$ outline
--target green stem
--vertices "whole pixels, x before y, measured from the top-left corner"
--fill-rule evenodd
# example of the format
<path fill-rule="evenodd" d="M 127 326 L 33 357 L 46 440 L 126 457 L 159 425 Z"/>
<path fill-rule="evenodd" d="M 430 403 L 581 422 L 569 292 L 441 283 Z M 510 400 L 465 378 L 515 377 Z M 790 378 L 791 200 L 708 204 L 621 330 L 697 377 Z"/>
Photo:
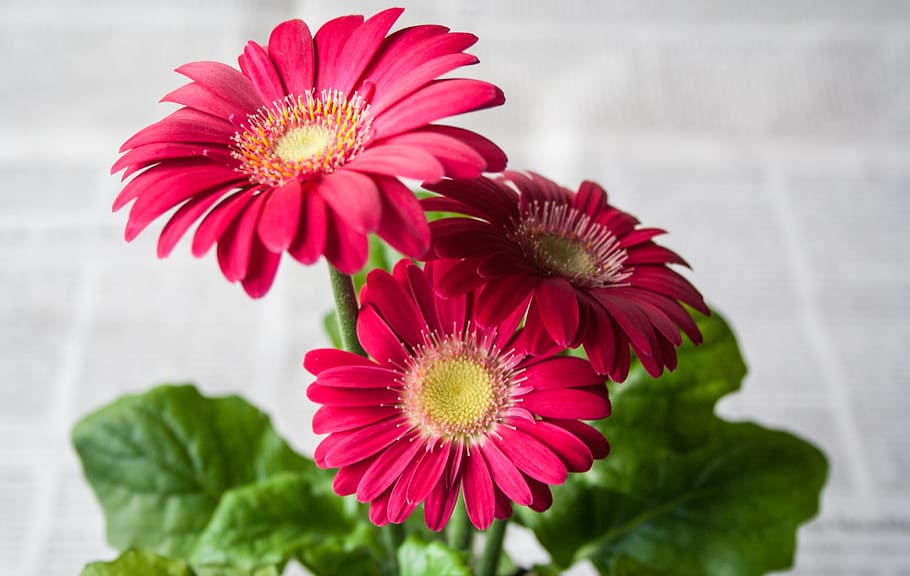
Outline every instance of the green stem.
<path fill-rule="evenodd" d="M 495 520 L 491 527 L 487 532 L 478 576 L 495 576 L 499 563 L 502 552 L 502 546 L 507 526 L 507 520 Z"/>
<path fill-rule="evenodd" d="M 403 525 L 399 524 L 390 523 L 381 529 L 383 540 L 392 568 L 392 574 L 400 574 L 400 568 L 398 564 L 398 558 L 397 553 L 405 538 L 405 530 Z"/>
<path fill-rule="evenodd" d="M 358 340 L 356 330 L 356 322 L 358 311 L 358 305 L 352 277 L 340 272 L 330 265 L 329 267 L 331 284 L 336 306 L 336 313 L 343 346 L 348 351 L 364 356 L 367 355 Z"/>
<path fill-rule="evenodd" d="M 463 500 L 459 499 L 448 527 L 448 539 L 450 547 L 460 551 L 470 551 L 474 533 L 473 527 L 469 520 Z"/>

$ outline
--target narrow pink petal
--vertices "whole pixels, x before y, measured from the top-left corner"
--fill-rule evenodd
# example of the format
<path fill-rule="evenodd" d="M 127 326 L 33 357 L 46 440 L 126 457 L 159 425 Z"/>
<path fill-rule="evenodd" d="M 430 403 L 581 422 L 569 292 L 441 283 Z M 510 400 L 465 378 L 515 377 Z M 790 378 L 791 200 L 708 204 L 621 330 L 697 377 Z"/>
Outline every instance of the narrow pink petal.
<path fill-rule="evenodd" d="M 389 523 L 388 512 L 388 506 L 390 498 L 391 490 L 389 490 L 371 502 L 368 516 L 371 522 L 376 526 L 381 527 Z"/>
<path fill-rule="evenodd" d="M 586 320 L 582 341 L 584 348 L 593 369 L 599 374 L 610 374 L 616 360 L 616 338 L 615 334 L 618 329 L 599 303 L 589 299 L 584 307 Z"/>
<path fill-rule="evenodd" d="M 333 69 L 334 74 L 332 78 L 325 78 L 325 83 L 349 96 L 351 91 L 376 53 L 388 32 L 403 11 L 403 8 L 389 8 L 369 18 L 352 33 L 345 43 L 343 48 L 344 60 L 344 66 L 336 65 Z"/>
<path fill-rule="evenodd" d="M 363 476 L 356 492 L 357 498 L 360 502 L 366 502 L 372 500 L 387 489 L 391 487 L 409 465 L 413 465 L 414 460 L 419 450 L 423 449 L 424 444 L 413 435 L 401 439 L 386 448 Z"/>
<path fill-rule="evenodd" d="M 450 450 L 449 445 L 435 447 L 432 451 L 424 451 L 421 458 L 417 464 L 415 472 L 408 482 L 406 493 L 406 499 L 415 504 L 423 501 L 427 498 L 431 491 L 441 480 L 449 460 Z"/>
<path fill-rule="evenodd" d="M 548 278 L 540 282 L 535 290 L 534 297 L 538 303 L 542 321 L 555 342 L 562 346 L 567 346 L 575 340 L 579 325 L 579 310 L 576 290 L 567 280 L 560 278 Z"/>
<path fill-rule="evenodd" d="M 383 144 L 417 147 L 433 155 L 443 167 L 446 176 L 453 178 L 476 178 L 486 169 L 487 165 L 486 159 L 476 150 L 459 139 L 439 133 L 423 131 L 412 131 L 384 140 Z M 425 178 L 424 180 L 435 181 L 439 178 Z"/>
<path fill-rule="evenodd" d="M 500 449 L 492 442 L 487 442 L 481 449 L 495 484 L 509 498 L 520 505 L 529 505 L 532 500 L 532 494 L 524 477 L 512 461 L 504 455 Z"/>
<path fill-rule="evenodd" d="M 311 350 L 305 355 L 304 366 L 310 373 L 317 376 L 322 372 L 327 369 L 345 366 L 375 366 L 375 364 L 369 359 L 354 353 L 333 348 L 324 348 Z"/>
<path fill-rule="evenodd" d="M 239 71 L 232 67 L 220 62 L 207 61 L 184 64 L 175 71 L 197 82 L 214 93 L 229 101 L 242 110 L 247 114 L 253 114 L 264 104 L 258 96 L 250 80 Z"/>
<path fill-rule="evenodd" d="M 478 264 L 477 259 L 465 259 L 450 268 L 439 280 L 437 286 L 438 293 L 442 296 L 447 298 L 462 295 L 477 289 L 485 283 L 486 279 L 482 278 L 477 272 L 477 268 Z"/>
<path fill-rule="evenodd" d="M 440 76 L 459 67 L 474 64 L 479 61 L 475 56 L 463 53 L 454 53 L 445 55 L 423 62 L 418 66 L 399 77 L 398 81 L 382 91 L 378 91 L 372 103 L 372 109 L 377 115 L 390 106 L 419 89 Z"/>
<path fill-rule="evenodd" d="M 141 130 L 127 140 L 120 148 L 121 152 L 144 145 L 160 143 L 211 143 L 227 145 L 236 131 L 231 123 L 210 114 L 189 108 L 181 108 L 159 121 Z"/>
<path fill-rule="evenodd" d="M 420 199 L 420 203 L 424 211 L 429 212 L 446 212 L 462 214 L 477 218 L 481 218 L 485 216 L 483 212 L 454 199 L 437 196 L 433 196 Z"/>
<path fill-rule="evenodd" d="M 345 496 L 354 494 L 359 483 L 365 472 L 378 456 L 374 456 L 341 468 L 337 472 L 333 482 L 333 489 L 338 495 Z"/>
<path fill-rule="evenodd" d="M 495 325 L 517 310 L 526 308 L 531 296 L 531 291 L 535 288 L 534 283 L 530 282 L 528 276 L 510 276 L 491 280 L 483 289 L 478 297 L 475 318 L 482 326 L 491 326 Z"/>
<path fill-rule="evenodd" d="M 512 245 L 503 235 L 501 231 L 486 223 L 465 218 L 449 218 L 435 221 L 430 225 L 434 235 L 434 251 L 439 257 L 452 258 L 485 257 L 496 251 L 510 252 L 510 256 L 518 256 L 520 262 L 525 258 L 515 250 L 511 250 Z M 444 237 L 444 233 L 452 231 L 447 229 L 456 228 L 460 231 Z M 504 276 L 505 272 L 491 275 L 497 277 Z"/>
<path fill-rule="evenodd" d="M 360 343 L 371 357 L 384 366 L 402 366 L 406 361 L 408 354 L 397 337 L 372 306 L 366 306 L 360 312 L 357 319 L 357 333 Z"/>
<path fill-rule="evenodd" d="M 424 126 L 436 120 L 469 111 L 500 105 L 505 101 L 502 91 L 491 83 L 470 79 L 448 79 L 435 81 L 402 100 L 376 117 L 372 126 L 378 138 L 388 137 Z"/>
<path fill-rule="evenodd" d="M 379 188 L 382 201 L 382 216 L 378 230 L 379 236 L 397 250 L 407 257 L 422 258 L 429 248 L 430 244 L 430 229 L 423 211 L 418 201 L 411 191 L 399 181 L 393 178 L 379 176 L 375 179 Z"/>
<path fill-rule="evenodd" d="M 396 415 L 398 409 L 393 407 L 377 406 L 352 407 L 332 405 L 322 405 L 313 416 L 312 426 L 314 434 L 325 434 L 345 431 L 370 425 L 374 423 Z"/>
<path fill-rule="evenodd" d="M 315 462 L 320 468 L 325 469 L 329 468 L 325 461 L 325 455 L 332 450 L 333 450 L 336 445 L 344 440 L 348 436 L 354 432 L 352 431 L 331 434 L 320 442 L 315 449 L 313 457 Z"/>
<path fill-rule="evenodd" d="M 646 291 L 633 288 L 623 287 L 619 289 L 621 294 L 637 305 L 657 331 L 671 343 L 677 346 L 682 343 L 682 339 L 674 322 L 664 312 L 661 308 L 651 303 L 648 297 L 654 294 Z"/>
<path fill-rule="evenodd" d="M 253 40 L 247 43 L 239 62 L 242 72 L 251 80 L 256 91 L 263 101 L 270 104 L 282 99 L 286 96 L 281 80 L 275 67 L 264 48 Z"/>
<path fill-rule="evenodd" d="M 280 253 L 290 247 L 297 234 L 303 198 L 303 194 L 299 181 L 293 179 L 281 186 L 270 191 L 257 226 L 257 233 L 263 244 L 272 252 Z"/>
<path fill-rule="evenodd" d="M 631 284 L 637 287 L 651 290 L 678 300 L 694 308 L 707 316 L 710 312 L 701 295 L 691 283 L 678 273 L 663 266 L 637 266 L 630 280 Z"/>
<path fill-rule="evenodd" d="M 485 278 L 493 278 L 510 274 L 532 274 L 537 271 L 528 263 L 524 259 L 518 247 L 513 245 L 509 246 L 495 247 L 496 252 L 489 254 L 494 249 L 491 245 L 488 254 L 477 266 L 477 271 L 479 275 Z"/>
<path fill-rule="evenodd" d="M 532 478 L 527 478 L 528 483 L 533 495 L 533 500 L 529 507 L 536 512 L 543 512 L 550 508 L 553 502 L 552 493 L 547 485 Z"/>
<path fill-rule="evenodd" d="M 522 396 L 521 407 L 533 413 L 544 417 L 593 420 L 607 417 L 610 413 L 610 403 L 607 397 L 605 387 L 601 386 L 602 390 L 595 392 L 593 387 L 564 389 L 560 390 L 537 390 Z"/>
<path fill-rule="evenodd" d="M 444 480 L 440 480 L 428 496 L 424 504 L 424 516 L 428 529 L 438 532 L 442 530 L 445 526 L 452 514 L 456 505 L 459 492 L 460 476 L 457 481 L 459 482 L 449 486 Z"/>
<path fill-rule="evenodd" d="M 608 289 L 596 290 L 596 297 L 607 313 L 611 318 L 622 330 L 636 348 L 650 355 L 653 351 L 655 339 L 653 328 L 645 315 L 638 307 L 624 299 L 615 295 Z"/>
<path fill-rule="evenodd" d="M 163 228 L 158 240 L 157 253 L 159 258 L 167 257 L 192 224 L 198 220 L 213 204 L 223 197 L 224 190 L 218 190 L 205 194 L 199 195 L 189 200 L 178 209 Z"/>
<path fill-rule="evenodd" d="M 636 298 L 650 303 L 661 310 L 665 314 L 686 334 L 693 343 L 698 344 L 702 343 L 702 336 L 695 321 L 689 313 L 676 301 L 671 298 L 653 292 L 642 290 L 636 290 Z"/>
<path fill-rule="evenodd" d="M 222 201 L 205 217 L 197 228 L 192 241 L 191 250 L 194 256 L 201 257 L 208 251 L 242 212 L 246 209 L 253 197 L 255 189 L 248 189 L 233 194 Z"/>
<path fill-rule="evenodd" d="M 531 422 L 516 418 L 513 423 L 517 428 L 539 440 L 559 456 L 570 472 L 584 472 L 590 469 L 594 459 L 591 451 L 585 443 L 570 432 L 554 424 L 542 420 Z"/>
<path fill-rule="evenodd" d="M 606 208 L 608 204 L 606 191 L 598 184 L 587 180 L 582 182 L 576 195 L 573 201 L 573 206 L 580 211 L 592 216 Z"/>
<path fill-rule="evenodd" d="M 666 231 L 658 228 L 644 228 L 634 230 L 625 235 L 620 238 L 620 245 L 627 249 L 646 242 L 657 236 L 666 234 Z"/>
<path fill-rule="evenodd" d="M 592 368 L 589 362 L 578 357 L 553 357 L 527 366 L 523 375 L 526 379 L 525 384 L 539 390 L 544 389 L 559 389 L 580 387 L 598 384 L 604 384 L 604 377 L 597 374 Z"/>
<path fill-rule="evenodd" d="M 202 144 L 190 144 L 165 142 L 140 146 L 132 149 L 120 157 L 112 167 L 111 175 L 125 169 L 122 179 L 124 179 L 134 172 L 163 160 L 176 159 L 200 159 L 205 157 L 206 145 Z"/>
<path fill-rule="evenodd" d="M 273 29 L 267 45 L 268 54 L 278 72 L 286 93 L 292 95 L 304 95 L 313 88 L 313 79 L 315 64 L 315 57 L 311 32 L 305 22 L 299 19 L 294 19 L 282 23 Z"/>
<path fill-rule="evenodd" d="M 358 389 L 321 386 L 318 381 L 307 387 L 307 398 L 316 403 L 351 407 L 372 406 L 390 406 L 398 404 L 400 397 L 400 390 L 396 389 L 376 388 L 366 388 Z"/>
<path fill-rule="evenodd" d="M 333 468 L 347 466 L 378 453 L 386 448 L 407 432 L 406 426 L 401 426 L 404 422 L 399 419 L 392 419 L 359 429 L 346 436 L 330 451 L 325 454 L 325 461 L 328 466 Z"/>
<path fill-rule="evenodd" d="M 629 341 L 623 332 L 615 332 L 615 363 L 609 375 L 612 380 L 616 382 L 623 382 L 628 375 L 631 364 L 631 354 L 629 348 Z"/>
<path fill-rule="evenodd" d="M 533 299 L 528 308 L 526 321 L 519 338 L 517 342 L 517 347 L 524 352 L 533 356 L 548 356 L 557 354 L 565 348 L 555 343 L 547 332 L 541 319 L 538 305 Z"/>
<path fill-rule="evenodd" d="M 567 471 L 565 466 L 559 458 L 546 446 L 534 438 L 520 431 L 504 426 L 499 426 L 498 431 L 500 438 L 494 437 L 490 438 L 507 458 L 513 462 L 519 469 L 530 477 L 549 484 L 561 484 L 567 477 Z"/>
<path fill-rule="evenodd" d="M 314 188 L 317 192 L 342 220 L 359 232 L 373 232 L 379 227 L 382 211 L 382 204 L 379 190 L 371 177 L 349 169 L 352 162 L 342 169 L 320 179 Z"/>
<path fill-rule="evenodd" d="M 412 296 L 420 311 L 421 316 L 430 330 L 440 332 L 442 328 L 438 316 L 435 303 L 435 295 L 428 278 L 420 268 L 408 262 L 405 271 Z M 396 266 L 396 274 L 398 270 L 398 266 Z"/>
<path fill-rule="evenodd" d="M 196 82 L 191 82 L 167 94 L 162 98 L 160 102 L 170 102 L 186 106 L 229 121 L 232 116 L 244 116 L 245 112 L 242 108 L 212 92 L 207 88 Z"/>
<path fill-rule="evenodd" d="M 346 169 L 395 177 L 401 177 L 429 181 L 437 181 L 445 175 L 445 169 L 438 159 L 428 151 L 412 145 L 398 145 L 382 143 L 373 143 L 371 147 L 360 153 L 345 165 Z"/>
<path fill-rule="evenodd" d="M 500 490 L 494 485 L 495 501 L 495 509 L 494 518 L 501 520 L 505 520 L 511 517 L 513 512 L 512 505 L 512 501 Z"/>
<path fill-rule="evenodd" d="M 459 140 L 479 153 L 484 159 L 486 163 L 485 172 L 490 172 L 497 173 L 505 170 L 508 160 L 507 156 L 503 150 L 492 141 L 474 132 L 458 127 L 443 125 L 429 125 L 421 131 L 438 133 Z"/>
<path fill-rule="evenodd" d="M 246 276 L 249 266 L 256 226 L 264 199 L 263 194 L 254 197 L 244 211 L 240 214 L 226 234 L 219 240 L 217 253 L 220 266 L 225 277 L 232 282 L 241 280 Z"/>
<path fill-rule="evenodd" d="M 594 458 L 599 459 L 605 458 L 610 453 L 610 446 L 603 434 L 595 428 L 583 422 L 576 420 L 555 419 L 550 421 L 560 427 L 570 432 L 580 439 L 588 448 Z"/>
<path fill-rule="evenodd" d="M 353 274 L 359 271 L 366 262 L 369 250 L 368 242 L 365 233 L 357 230 L 342 221 L 334 210 L 329 209 L 326 213 L 328 227 L 326 233 L 325 255 L 330 264 L 344 274 Z"/>
<path fill-rule="evenodd" d="M 369 302 L 373 305 L 388 325 L 396 334 L 401 341 L 412 343 L 419 343 L 422 339 L 422 333 L 426 332 L 427 327 L 420 312 L 412 298 L 390 274 L 380 269 L 375 269 L 368 274 L 367 283 L 370 288 Z"/>
<path fill-rule="evenodd" d="M 363 17 L 359 15 L 349 15 L 330 20 L 318 29 L 314 39 L 316 55 L 316 79 L 315 84 L 317 93 L 324 89 L 332 90 L 337 88 L 334 83 L 339 73 L 338 69 L 343 67 L 344 63 L 343 49 L 346 41 L 363 22 Z"/>
<path fill-rule="evenodd" d="M 434 298 L 438 319 L 444 333 L 451 333 L 459 331 L 465 327 L 467 319 L 467 299 L 465 295 L 444 298 L 440 297 Z M 438 294 L 440 277 L 444 277 L 454 261 L 444 260 L 435 260 L 426 262 L 424 270 Z"/>
<path fill-rule="evenodd" d="M 464 462 L 464 472 L 462 483 L 466 511 L 471 522 L 478 530 L 486 530 L 492 522 L 495 510 L 495 498 L 492 479 L 481 451 L 476 449 L 467 453 Z"/>
<path fill-rule="evenodd" d="M 320 385 L 342 388 L 356 388 L 360 389 L 375 388 L 400 388 L 399 375 L 397 371 L 374 365 L 366 366 L 349 365 L 326 369 L 319 374 L 317 381 Z"/>
<path fill-rule="evenodd" d="M 251 239 L 251 251 L 246 273 L 241 280 L 241 284 L 247 295 L 254 299 L 263 297 L 270 289 L 274 281 L 282 253 L 270 251 L 254 234 Z"/>
<path fill-rule="evenodd" d="M 403 472 L 401 476 L 394 485 L 392 489 L 388 507 L 388 516 L 391 523 L 401 523 L 405 521 L 420 503 L 407 500 L 407 488 L 418 469 L 416 462 L 412 462 L 410 466 Z"/>
<path fill-rule="evenodd" d="M 291 256 L 303 264 L 307 265 L 315 263 L 324 252 L 327 232 L 327 216 L 325 203 L 319 194 L 313 192 L 312 188 L 308 187 L 304 191 L 304 199 L 301 210 L 300 221 L 295 239 L 288 250 Z"/>
<path fill-rule="evenodd" d="M 680 256 L 676 253 L 664 247 L 651 243 L 647 243 L 628 250 L 628 256 L 624 264 L 626 266 L 634 266 L 644 264 L 678 264 L 683 266 L 690 267 L 688 263 Z"/>
<path fill-rule="evenodd" d="M 478 178 L 473 180 L 465 181 L 446 180 L 424 186 L 429 190 L 460 201 L 477 209 L 485 211 L 488 220 L 503 226 L 518 216 L 519 196 L 513 189 L 503 183 L 483 178 Z M 438 129 L 443 127 L 434 127 Z"/>
<path fill-rule="evenodd" d="M 112 211 L 117 211 L 134 199 L 145 194 L 154 195 L 157 188 L 161 187 L 163 182 L 174 179 L 187 178 L 183 173 L 187 171 L 191 172 L 215 168 L 223 173 L 228 172 L 224 168 L 215 166 L 203 158 L 182 158 L 173 161 L 156 165 L 139 174 L 127 183 L 115 199 L 112 207 Z"/>
<path fill-rule="evenodd" d="M 544 177 L 529 171 L 527 173 L 514 171 L 506 171 L 503 176 L 514 184 L 522 191 L 521 199 L 523 208 L 529 203 L 535 201 L 542 202 L 551 201 L 570 205 L 575 195 L 569 190 Z"/>

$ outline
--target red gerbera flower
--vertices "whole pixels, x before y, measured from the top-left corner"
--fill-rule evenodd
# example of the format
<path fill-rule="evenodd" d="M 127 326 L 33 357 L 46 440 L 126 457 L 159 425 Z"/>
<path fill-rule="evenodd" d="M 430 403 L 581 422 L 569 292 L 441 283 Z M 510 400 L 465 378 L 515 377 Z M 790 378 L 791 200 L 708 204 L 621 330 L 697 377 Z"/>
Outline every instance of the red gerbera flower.
<path fill-rule="evenodd" d="M 115 211 L 134 200 L 125 231 L 130 241 L 155 219 L 178 206 L 159 237 L 158 257 L 166 257 L 189 227 L 201 219 L 192 242 L 193 255 L 202 256 L 217 242 L 219 264 L 228 281 L 240 281 L 251 297 L 263 296 L 270 287 L 283 251 L 307 265 L 323 255 L 343 273 L 354 273 L 364 265 L 367 255 L 367 233 L 376 232 L 405 255 L 420 257 L 429 246 L 429 230 L 420 205 L 398 177 L 435 181 L 445 176 L 471 177 L 505 168 L 506 155 L 490 141 L 470 131 L 430 123 L 444 117 L 503 103 L 502 91 L 489 83 L 467 79 L 436 80 L 440 75 L 478 60 L 463 51 L 477 40 L 475 36 L 429 25 L 407 28 L 385 36 L 403 9 L 388 9 L 364 21 L 362 16 L 345 16 L 324 24 L 313 37 L 302 20 L 287 21 L 274 28 L 266 47 L 250 41 L 239 58 L 240 71 L 218 62 L 195 62 L 176 69 L 193 81 L 162 98 L 184 107 L 126 140 L 112 172 L 124 170 L 124 178 L 138 172 L 114 201 Z"/>
<path fill-rule="evenodd" d="M 428 263 L 426 272 L 404 260 L 390 273 L 372 270 L 362 291 L 362 307 L 357 323 L 358 338 L 372 359 L 331 348 L 308 352 L 304 364 L 318 379 L 308 387 L 308 398 L 322 405 L 313 418 L 315 433 L 330 433 L 316 448 L 315 459 L 320 468 L 339 468 L 333 489 L 341 495 L 355 494 L 360 502 L 371 502 L 370 519 L 378 525 L 403 522 L 421 502 L 428 527 L 438 531 L 447 524 L 461 489 L 470 521 L 479 529 L 486 529 L 494 518 L 508 518 L 512 501 L 542 512 L 553 502 L 547 485 L 563 483 L 569 473 L 589 470 L 595 458 L 604 458 L 610 448 L 600 432 L 579 420 L 608 417 L 610 406 L 603 376 L 598 376 L 587 361 L 571 357 L 530 357 L 515 353 L 511 345 L 520 316 L 514 313 L 495 327 L 480 327 L 473 320 L 474 295 L 445 299 L 436 296 L 432 282 L 445 263 Z"/>
<path fill-rule="evenodd" d="M 664 230 L 637 227 L 638 219 L 608 204 L 606 192 L 594 182 L 583 182 L 576 194 L 539 175 L 508 172 L 500 179 L 446 180 L 426 187 L 446 197 L 425 199 L 424 209 L 464 213 L 474 218 L 447 218 L 432 223 L 433 245 L 431 257 L 460 259 L 438 282 L 442 295 L 453 296 L 483 287 L 476 301 L 476 320 L 483 325 L 495 325 L 518 309 L 527 312 L 524 345 L 536 354 L 549 347 L 575 347 L 582 344 L 595 370 L 619 382 L 626 378 L 630 364 L 630 345 L 647 371 L 654 376 L 677 365 L 675 347 L 681 344 L 680 328 L 695 344 L 701 341 L 700 331 L 681 302 L 705 314 L 710 313 L 700 293 L 683 277 L 669 268 L 668 264 L 688 265 L 679 255 L 651 241 Z"/>

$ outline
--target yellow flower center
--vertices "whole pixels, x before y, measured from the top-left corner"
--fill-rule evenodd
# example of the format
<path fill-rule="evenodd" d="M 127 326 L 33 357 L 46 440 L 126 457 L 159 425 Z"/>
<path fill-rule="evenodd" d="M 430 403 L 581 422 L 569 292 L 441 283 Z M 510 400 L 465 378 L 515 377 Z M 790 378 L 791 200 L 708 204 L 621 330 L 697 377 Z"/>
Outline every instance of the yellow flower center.
<path fill-rule="evenodd" d="M 447 427 L 462 427 L 472 424 L 482 418 L 490 407 L 493 396 L 493 383 L 489 373 L 483 367 L 474 361 L 458 358 L 438 361 L 430 367 L 423 379 L 423 387 L 419 401 L 427 417 L 431 420 Z"/>
<path fill-rule="evenodd" d="M 587 277 L 595 274 L 597 270 L 595 258 L 589 253 L 581 243 L 555 234 L 541 234 L 534 238 L 536 254 L 540 261 L 546 262 L 551 268 L 559 272 L 564 276 L 575 277 Z"/>
<path fill-rule="evenodd" d="M 274 150 L 278 157 L 286 163 L 295 162 L 300 163 L 319 155 L 329 147 L 334 135 L 328 130 L 320 126 L 308 125 L 290 129 L 285 135 L 279 138 Z"/>

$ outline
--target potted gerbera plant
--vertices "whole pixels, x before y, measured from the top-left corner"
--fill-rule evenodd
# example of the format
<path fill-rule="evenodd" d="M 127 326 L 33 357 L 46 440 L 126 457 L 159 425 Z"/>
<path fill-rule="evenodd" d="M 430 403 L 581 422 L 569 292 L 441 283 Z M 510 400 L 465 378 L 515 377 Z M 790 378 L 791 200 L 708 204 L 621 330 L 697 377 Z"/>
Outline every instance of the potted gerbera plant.
<path fill-rule="evenodd" d="M 190 385 L 167 385 L 119 399 L 79 422 L 73 441 L 107 518 L 109 542 L 124 553 L 113 561 L 88 564 L 84 575 L 276 575 L 295 562 L 317 575 L 553 574 L 587 560 L 602 574 L 759 574 L 791 565 L 797 527 L 815 514 L 828 465 L 819 450 L 789 434 L 719 419 L 712 410 L 718 398 L 737 389 L 746 371 L 731 330 L 675 266 L 687 266 L 678 254 L 654 241 L 661 233 L 611 204 L 602 186 L 585 180 L 575 191 L 532 172 L 506 171 L 506 153 L 480 134 L 435 122 L 447 117 L 504 103 L 502 91 L 485 81 L 439 77 L 477 60 L 465 51 L 477 37 L 430 24 L 390 31 L 403 10 L 390 8 L 371 17 L 342 16 L 312 32 L 302 19 L 280 23 L 263 46 L 251 40 L 239 56 L 239 69 L 216 62 L 194 62 L 176 69 L 191 81 L 163 98 L 181 107 L 127 139 L 113 168 L 127 180 L 113 207 L 131 206 L 125 234 L 129 241 L 160 217 L 168 218 L 159 236 L 158 255 L 165 258 L 195 223 L 191 252 L 200 257 L 214 247 L 221 272 L 255 299 L 267 295 L 284 254 L 305 265 L 327 259 L 337 308 L 325 322 L 335 347 L 300 352 L 313 380 L 306 395 L 320 406 L 311 425 L 324 436 L 311 458 L 294 452 L 260 411 L 237 396 L 206 398 Z M 552 560 L 532 567 L 503 553 L 503 540 L 510 521 L 531 529 Z M 417 195 L 401 179 L 424 182 Z"/>

